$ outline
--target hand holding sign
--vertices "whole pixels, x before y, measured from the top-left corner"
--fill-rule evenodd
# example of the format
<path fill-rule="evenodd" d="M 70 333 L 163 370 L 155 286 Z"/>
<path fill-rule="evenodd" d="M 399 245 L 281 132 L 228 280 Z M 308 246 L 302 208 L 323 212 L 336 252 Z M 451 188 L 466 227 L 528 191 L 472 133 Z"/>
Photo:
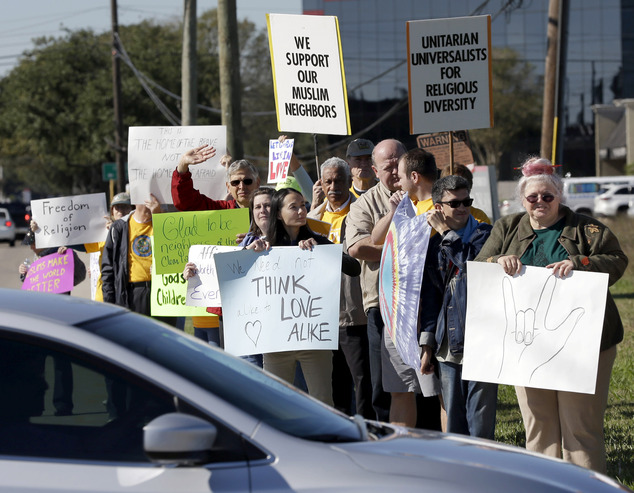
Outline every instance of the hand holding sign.
<path fill-rule="evenodd" d="M 579 307 L 572 310 L 561 323 L 553 326 L 552 316 L 548 317 L 555 286 L 557 279 L 551 275 L 545 282 L 535 309 L 516 310 L 512 286 L 508 277 L 503 278 L 503 294 L 506 318 L 506 326 L 504 331 L 502 361 L 499 374 L 501 378 L 509 368 L 520 366 L 523 372 L 532 376 L 539 368 L 553 359 L 564 347 L 569 337 L 585 312 L 584 308 Z"/>

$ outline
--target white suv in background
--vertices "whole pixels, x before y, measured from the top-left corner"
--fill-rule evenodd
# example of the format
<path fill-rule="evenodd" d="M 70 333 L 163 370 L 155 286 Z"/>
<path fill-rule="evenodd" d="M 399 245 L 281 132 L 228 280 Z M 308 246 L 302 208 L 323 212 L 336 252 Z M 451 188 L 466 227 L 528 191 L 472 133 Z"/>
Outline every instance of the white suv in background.
<path fill-rule="evenodd" d="M 594 214 L 602 216 L 615 216 L 621 214 L 627 214 L 630 206 L 630 201 L 634 200 L 634 185 L 611 185 L 594 199 Z"/>

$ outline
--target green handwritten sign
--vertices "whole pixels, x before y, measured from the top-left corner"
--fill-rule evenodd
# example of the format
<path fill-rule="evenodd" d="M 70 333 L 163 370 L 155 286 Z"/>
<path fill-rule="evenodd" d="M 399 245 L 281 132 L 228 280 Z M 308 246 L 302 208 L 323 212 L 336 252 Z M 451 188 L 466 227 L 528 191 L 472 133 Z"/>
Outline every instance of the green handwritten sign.
<path fill-rule="evenodd" d="M 152 277 L 151 290 L 151 301 L 150 308 L 152 316 L 213 316 L 207 312 L 205 307 L 199 307 L 189 306 L 185 304 L 187 292 L 187 282 L 181 273 L 165 274 L 161 275 L 156 273 L 156 263 L 153 257 L 151 272 Z M 152 248 L 155 249 L 155 244 L 152 239 Z"/>
<path fill-rule="evenodd" d="M 153 253 L 157 274 L 163 274 L 182 273 L 187 262 L 190 245 L 215 245 L 236 246 L 236 234 L 245 233 L 249 230 L 249 211 L 245 208 L 234 209 L 210 211 L 195 211 L 157 214 L 153 215 L 153 223 L 154 245 Z"/>

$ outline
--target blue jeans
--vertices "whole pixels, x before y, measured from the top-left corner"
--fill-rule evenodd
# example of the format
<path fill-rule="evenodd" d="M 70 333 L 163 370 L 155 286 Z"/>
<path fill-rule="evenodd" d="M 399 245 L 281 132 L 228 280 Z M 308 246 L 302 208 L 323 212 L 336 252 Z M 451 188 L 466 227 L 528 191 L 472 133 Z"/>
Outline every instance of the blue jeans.
<path fill-rule="evenodd" d="M 497 399 L 497 384 L 462 380 L 462 365 L 448 362 L 439 362 L 439 371 L 443 398 L 447 416 L 447 432 L 473 436 L 494 440 Z"/>
<path fill-rule="evenodd" d="M 378 307 L 372 307 L 367 312 L 367 327 L 369 350 L 369 357 L 372 391 L 372 404 L 378 421 L 389 422 L 390 394 L 384 391 L 382 385 L 382 374 L 381 347 L 383 343 L 383 334 L 384 324 Z"/>

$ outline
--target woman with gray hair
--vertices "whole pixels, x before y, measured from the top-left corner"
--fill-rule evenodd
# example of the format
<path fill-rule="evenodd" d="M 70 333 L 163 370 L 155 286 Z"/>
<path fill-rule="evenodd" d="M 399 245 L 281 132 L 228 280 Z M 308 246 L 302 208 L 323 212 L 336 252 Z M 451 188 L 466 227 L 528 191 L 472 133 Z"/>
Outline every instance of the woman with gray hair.
<path fill-rule="evenodd" d="M 545 158 L 531 158 L 521 166 L 522 176 L 518 184 L 517 191 L 526 212 L 505 216 L 495 223 L 490 237 L 475 260 L 499 263 L 507 274 L 513 276 L 520 273 L 524 265 L 550 268 L 554 276 L 564 278 L 574 270 L 609 273 L 609 285 L 614 284 L 624 273 L 628 260 L 617 239 L 608 227 L 593 218 L 576 213 L 562 204 L 563 180 L 554 173 L 554 166 Z M 526 449 L 561 458 L 578 465 L 606 473 L 606 462 L 603 423 L 612 366 L 616 356 L 616 346 L 623 338 L 623 326 L 615 303 L 608 290 L 601 342 L 595 393 L 589 394 L 523 387 L 515 387 L 526 431 Z"/>

